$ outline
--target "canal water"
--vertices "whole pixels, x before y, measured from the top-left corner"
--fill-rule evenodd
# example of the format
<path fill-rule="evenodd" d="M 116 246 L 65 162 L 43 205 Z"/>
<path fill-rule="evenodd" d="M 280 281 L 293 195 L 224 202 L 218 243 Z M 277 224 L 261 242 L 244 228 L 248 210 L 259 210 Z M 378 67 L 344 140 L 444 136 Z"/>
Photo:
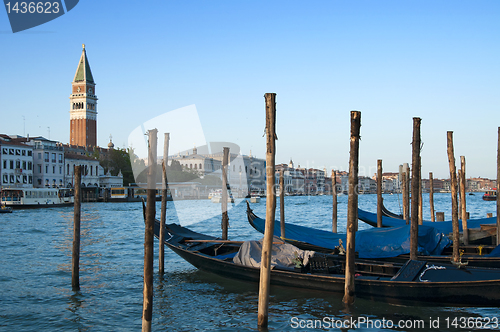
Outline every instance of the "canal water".
<path fill-rule="evenodd" d="M 144 225 L 140 203 L 83 203 L 82 208 L 80 274 L 81 291 L 76 292 L 71 289 L 71 257 L 73 230 L 73 208 L 62 208 L 17 211 L 0 215 L 0 331 L 140 331 L 142 308 Z M 413 331 L 419 326 L 421 331 L 472 330 L 491 319 L 490 328 L 495 319 L 500 319 L 500 310 L 495 308 L 440 307 L 430 306 L 398 306 L 357 299 L 353 307 L 345 309 L 341 302 L 342 294 L 331 294 L 272 286 L 269 310 L 269 330 L 281 331 L 312 330 L 335 330 L 347 322 L 355 323 L 355 327 L 341 330 L 378 331 L 382 330 Z M 162 279 L 155 272 L 154 281 L 153 331 L 257 331 L 258 288 L 256 284 L 234 281 L 199 271 L 166 248 L 166 273 Z M 198 232 L 220 236 L 220 205 L 205 200 L 169 202 L 168 222 L 179 222 Z M 331 196 L 285 197 L 286 221 L 327 230 L 331 229 Z M 229 212 L 230 223 L 229 238 L 235 240 L 260 239 L 262 235 L 253 230 L 246 220 L 246 204 L 238 199 Z M 485 217 L 488 212 L 496 213 L 495 202 L 483 202 L 480 194 L 467 196 L 467 206 L 472 218 Z M 449 194 L 435 194 L 435 211 L 444 211 L 447 219 L 451 219 L 451 202 Z M 338 196 L 339 232 L 345 232 L 347 196 Z M 376 195 L 361 195 L 358 200 L 360 208 L 376 212 Z M 384 195 L 385 206 L 394 212 L 399 212 L 401 198 L 397 195 Z M 251 205 L 257 215 L 264 217 L 265 198 L 260 203 Z M 428 196 L 424 194 L 424 218 L 429 220 Z M 470 316 L 477 322 L 467 326 L 465 322 Z M 155 271 L 157 266 L 157 240 L 155 240 Z M 360 222 L 360 229 L 369 227 Z"/>

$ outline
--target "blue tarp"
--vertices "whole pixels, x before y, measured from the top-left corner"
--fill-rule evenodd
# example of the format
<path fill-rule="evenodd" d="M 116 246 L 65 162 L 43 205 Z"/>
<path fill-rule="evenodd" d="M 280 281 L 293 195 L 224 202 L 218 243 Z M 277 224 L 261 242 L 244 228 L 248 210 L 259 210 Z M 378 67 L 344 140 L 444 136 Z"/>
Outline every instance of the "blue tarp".
<path fill-rule="evenodd" d="M 500 245 L 499 245 L 493 249 L 490 253 L 491 254 L 489 254 L 485 256 L 492 257 L 500 257 Z"/>
<path fill-rule="evenodd" d="M 356 232 L 355 243 L 355 249 L 358 253 L 360 258 L 382 258 L 400 256 L 398 255 L 410 253 L 410 225 L 405 225 L 400 227 L 378 228 L 363 230 Z M 326 248 L 333 249 L 339 245 L 339 238 L 346 246 L 346 234 L 337 234 L 332 232 L 320 230 L 308 227 L 290 224 L 286 224 L 285 237 L 287 239 L 303 242 Z M 432 227 L 420 226 L 419 228 L 418 243 L 420 255 L 439 255 L 445 247 L 449 246 L 451 242 L 446 236 Z M 265 220 L 256 217 L 253 221 L 254 226 L 259 232 L 264 233 L 265 225 Z M 275 221 L 274 231 L 274 235 L 280 237 L 281 234 L 279 221 Z"/>
<path fill-rule="evenodd" d="M 425 226 L 432 227 L 443 233 L 448 234 L 453 232 L 452 226 L 452 222 L 450 221 L 437 222 L 423 221 L 423 225 L 419 225 L 419 228 Z M 363 221 L 375 227 L 377 222 L 377 217 L 376 213 L 369 212 L 358 208 L 358 218 Z M 496 217 L 489 218 L 471 219 L 467 221 L 469 229 L 474 228 L 480 228 L 480 225 L 485 224 L 496 224 Z M 385 227 L 397 227 L 406 225 L 406 220 L 399 219 L 383 216 L 382 219 L 382 225 Z M 459 219 L 459 230 L 462 231 L 462 223 Z"/>

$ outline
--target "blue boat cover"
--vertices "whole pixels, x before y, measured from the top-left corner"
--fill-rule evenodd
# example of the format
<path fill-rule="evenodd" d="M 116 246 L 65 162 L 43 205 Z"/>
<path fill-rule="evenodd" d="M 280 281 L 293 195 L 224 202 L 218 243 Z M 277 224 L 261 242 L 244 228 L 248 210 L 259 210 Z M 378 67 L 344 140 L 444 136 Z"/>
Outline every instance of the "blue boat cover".
<path fill-rule="evenodd" d="M 406 225 L 399 227 L 379 228 L 357 231 L 355 238 L 355 249 L 360 258 L 382 258 L 400 256 L 398 255 L 410 253 L 410 225 Z M 295 240 L 334 250 L 339 244 L 339 240 L 342 240 L 345 249 L 346 239 L 346 234 L 339 234 L 328 231 L 320 230 L 308 227 L 291 224 L 286 224 L 285 235 L 285 239 Z M 418 237 L 418 250 L 421 255 L 437 255 L 441 254 L 443 249 L 450 245 L 451 241 L 443 234 L 439 232 L 434 228 L 426 226 L 420 226 Z M 257 217 L 253 221 L 254 226 L 259 232 L 264 233 L 265 225 L 265 220 Z M 279 221 L 275 221 L 274 230 L 274 235 L 280 237 L 281 234 Z"/>
<path fill-rule="evenodd" d="M 436 228 L 440 232 L 448 234 L 453 232 L 452 225 L 451 221 L 434 222 L 428 221 L 423 221 L 422 225 L 419 225 L 419 227 L 426 226 Z M 358 208 L 358 218 L 363 221 L 375 227 L 377 223 L 377 214 L 363 210 Z M 496 224 L 496 217 L 490 218 L 468 219 L 467 224 L 469 229 L 474 228 L 480 228 L 480 225 L 489 224 Z M 406 221 L 405 220 L 382 216 L 382 223 L 383 227 L 398 227 L 406 225 Z M 459 219 L 459 230 L 462 231 L 462 223 Z"/>
<path fill-rule="evenodd" d="M 488 255 L 485 256 L 492 257 L 500 257 L 500 245 L 496 246 Z"/>

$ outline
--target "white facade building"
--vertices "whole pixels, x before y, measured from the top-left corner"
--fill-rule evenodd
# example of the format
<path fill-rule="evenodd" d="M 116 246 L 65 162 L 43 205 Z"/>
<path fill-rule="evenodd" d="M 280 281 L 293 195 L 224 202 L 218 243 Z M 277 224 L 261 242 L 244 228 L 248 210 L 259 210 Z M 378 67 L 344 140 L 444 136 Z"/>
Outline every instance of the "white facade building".
<path fill-rule="evenodd" d="M 0 135 L 0 187 L 24 187 L 29 188 L 33 187 L 33 147 L 22 143 L 14 142 L 7 135 Z"/>

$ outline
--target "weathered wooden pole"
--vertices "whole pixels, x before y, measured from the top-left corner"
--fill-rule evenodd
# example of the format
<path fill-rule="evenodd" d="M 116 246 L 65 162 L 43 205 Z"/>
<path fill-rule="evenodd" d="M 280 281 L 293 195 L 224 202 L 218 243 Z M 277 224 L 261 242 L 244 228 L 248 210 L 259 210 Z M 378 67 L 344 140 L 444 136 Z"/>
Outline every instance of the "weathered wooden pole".
<path fill-rule="evenodd" d="M 421 156 L 419 156 L 419 181 L 418 185 L 419 189 L 419 198 L 418 217 L 418 224 L 421 225 L 422 225 L 423 221 L 423 208 L 422 189 L 421 168 Z"/>
<path fill-rule="evenodd" d="M 407 203 L 407 198 L 408 192 L 407 187 L 408 185 L 407 180 L 406 171 L 403 167 L 402 178 L 402 193 L 403 213 L 403 217 L 406 222 L 407 226 L 409 223 L 409 213 Z"/>
<path fill-rule="evenodd" d="M 229 220 L 227 208 L 228 204 L 227 178 L 227 171 L 229 159 L 229 147 L 225 147 L 223 148 L 222 183 L 222 200 L 221 204 L 222 214 L 222 239 L 227 241 L 228 237 Z"/>
<path fill-rule="evenodd" d="M 453 255 L 452 262 L 459 262 L 459 229 L 458 214 L 457 191 L 457 179 L 455 163 L 453 144 L 453 132 L 448 130 L 447 135 L 447 150 L 449 163 L 451 188 L 452 208 L 452 216 L 453 238 Z"/>
<path fill-rule="evenodd" d="M 280 174 L 279 184 L 280 188 L 280 217 L 281 237 L 283 239 L 285 239 L 285 201 L 284 203 L 285 198 L 284 177 L 284 169 L 281 169 Z"/>
<path fill-rule="evenodd" d="M 380 160 L 377 160 L 377 227 L 381 228 L 382 226 L 382 207 L 383 203 L 382 192 L 382 160 L 378 159 Z"/>
<path fill-rule="evenodd" d="M 411 197 L 413 194 L 411 191 L 411 186 L 412 180 L 410 177 L 410 168 L 407 163 L 406 172 L 406 184 L 407 182 L 406 190 L 407 188 L 406 202 L 407 210 L 406 208 L 407 214 L 407 225 L 408 223 L 409 225 L 411 216 L 410 217 L 411 211 Z"/>
<path fill-rule="evenodd" d="M 167 205 L 168 185 L 166 169 L 168 162 L 169 137 L 169 133 L 165 133 L 164 136 L 163 163 L 162 161 L 162 190 L 161 213 L 160 225 L 159 240 L 159 271 L 160 275 L 164 275 L 164 251 L 165 229 L 166 217 Z"/>
<path fill-rule="evenodd" d="M 434 194 L 433 183 L 433 173 L 431 172 L 429 172 L 429 197 L 430 205 L 431 221 L 434 222 L 435 222 L 434 201 L 433 194 Z"/>
<path fill-rule="evenodd" d="M 355 224 L 358 218 L 357 207 L 358 209 L 358 175 L 359 153 L 359 146 L 361 119 L 361 112 L 357 111 L 351 111 L 351 123 L 350 146 L 349 177 L 349 193 L 348 200 L 347 223 L 346 246 L 345 290 L 344 292 L 343 303 L 347 305 L 354 303 L 355 297 Z"/>
<path fill-rule="evenodd" d="M 436 212 L 436 221 L 438 222 L 445 221 L 445 217 L 444 212 Z"/>
<path fill-rule="evenodd" d="M 412 189 L 411 208 L 411 218 L 410 241 L 410 260 L 416 260 L 418 255 L 418 235 L 419 213 L 419 202 L 420 172 L 420 155 L 421 137 L 420 133 L 421 119 L 417 117 L 413 117 L 413 130 L 412 153 L 412 178 L 411 185 Z"/>
<path fill-rule="evenodd" d="M 496 200 L 497 225 L 496 240 L 497 240 L 496 244 L 499 245 L 500 243 L 500 200 L 499 196 L 500 192 L 500 127 L 498 127 L 498 133 L 497 154 L 497 202 Z"/>
<path fill-rule="evenodd" d="M 72 286 L 73 290 L 80 290 L 79 279 L 79 270 L 80 248 L 80 232 L 81 210 L 81 183 L 82 165 L 74 166 L 74 228 L 73 237 L 72 260 Z"/>
<path fill-rule="evenodd" d="M 266 139 L 267 143 L 266 158 L 266 172 L 267 180 L 266 187 L 267 191 L 266 196 L 266 216 L 264 237 L 262 249 L 260 275 L 258 313 L 258 324 L 259 328 L 267 328 L 268 324 L 269 293 L 271 272 L 271 258 L 275 216 L 276 200 L 274 189 L 275 179 L 275 153 L 276 127 L 276 93 L 267 93 L 264 95 L 266 103 Z"/>
<path fill-rule="evenodd" d="M 338 230 L 337 223 L 337 202 L 336 173 L 333 169 L 332 172 L 332 221 L 332 231 L 333 233 L 337 233 L 337 228 Z"/>
<path fill-rule="evenodd" d="M 154 251 L 153 247 L 154 237 L 155 208 L 156 192 L 156 178 L 157 146 L 157 129 L 148 130 L 148 150 L 147 201 L 145 228 L 144 255 L 144 279 L 143 302 L 142 329 L 143 332 L 150 332 L 151 329 L 153 302 L 153 261 Z"/>
<path fill-rule="evenodd" d="M 465 245 L 469 245 L 469 235 L 467 222 L 468 216 L 467 218 L 466 195 L 466 169 L 465 156 L 461 156 L 461 169 L 459 170 L 461 186 L 460 185 L 461 197 L 461 214 L 463 234 L 463 241 Z"/>

